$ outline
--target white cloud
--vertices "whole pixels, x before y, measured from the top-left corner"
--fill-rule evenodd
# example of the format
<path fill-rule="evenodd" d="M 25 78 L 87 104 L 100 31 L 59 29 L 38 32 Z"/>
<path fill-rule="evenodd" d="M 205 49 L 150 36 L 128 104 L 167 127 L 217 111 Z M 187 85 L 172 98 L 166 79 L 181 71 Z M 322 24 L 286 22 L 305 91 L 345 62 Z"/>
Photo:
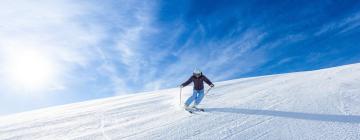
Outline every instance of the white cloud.
<path fill-rule="evenodd" d="M 336 31 L 337 33 L 335 34 L 342 34 L 351 31 L 351 30 L 356 28 L 360 26 L 360 12 L 359 12 L 352 14 L 346 17 L 341 20 L 334 22 L 329 23 L 322 26 L 319 31 L 315 32 L 314 35 L 317 36 L 325 34 L 329 32 Z"/>
<path fill-rule="evenodd" d="M 47 54 L 47 58 L 53 62 L 58 72 L 59 72 L 52 86 L 48 86 L 43 92 L 48 92 L 66 90 L 72 93 L 76 92 L 78 87 L 93 81 L 100 83 L 105 80 L 109 80 L 110 84 L 102 88 L 113 88 L 109 90 L 118 93 L 132 92 L 128 82 L 130 80 L 136 81 L 139 80 L 140 73 L 145 69 L 141 67 L 149 65 L 144 59 L 149 58 L 143 52 L 151 48 L 145 48 L 142 43 L 143 36 L 157 31 L 150 26 L 152 19 L 153 9 L 156 3 L 128 1 L 106 1 L 97 3 L 96 1 L 48 0 L 29 1 L 25 0 L 4 0 L 0 6 L 0 54 L 8 53 L 8 48 L 16 48 L 15 50 L 22 51 L 26 49 L 40 50 Z M 15 92 L 19 91 L 11 91 L 8 87 L 9 84 L 5 76 L 5 55 L 0 56 L 0 94 Z M 122 62 L 126 67 L 119 68 L 118 62 Z M 121 69 L 125 69 L 127 73 L 123 73 Z M 111 43 L 115 41 L 115 45 Z"/>
<path fill-rule="evenodd" d="M 248 72 L 259 66 L 265 62 L 266 57 L 264 53 L 264 49 L 255 50 L 255 49 L 263 39 L 266 34 L 260 31 L 254 29 L 245 31 L 243 32 L 237 37 L 226 38 L 222 40 L 208 40 L 199 44 L 199 40 L 195 40 L 196 37 L 203 34 L 207 34 L 204 28 L 199 23 L 199 28 L 195 29 L 188 38 L 182 47 L 174 53 L 178 60 L 171 64 L 164 67 L 162 72 L 147 85 L 148 89 L 152 86 L 155 89 L 177 85 L 179 85 L 192 75 L 192 70 L 197 67 L 203 70 L 208 77 L 213 81 L 225 80 L 234 76 Z M 185 30 L 180 28 L 178 29 Z"/>
<path fill-rule="evenodd" d="M 107 72 L 107 76 L 113 81 L 115 89 L 126 88 L 123 83 L 125 79 L 129 77 L 134 81 L 138 80 L 139 74 L 142 66 L 147 65 L 147 62 L 142 62 L 145 55 L 141 53 L 145 48 L 141 46 L 142 36 L 155 31 L 150 26 L 151 20 L 154 4 L 145 2 L 119 1 L 116 2 L 117 7 L 113 6 L 112 3 L 106 2 L 99 4 L 92 2 L 78 2 L 67 0 L 56 0 L 52 1 L 42 0 L 37 1 L 15 0 L 2 1 L 0 16 L 1 23 L 0 28 L 0 53 L 5 47 L 9 47 L 26 48 L 32 48 L 41 50 L 47 52 L 56 63 L 63 74 L 60 78 L 76 79 L 76 69 L 81 68 L 88 69 L 92 67 L 109 67 L 107 68 L 99 68 L 99 72 Z M 118 60 L 127 65 L 126 69 L 129 75 L 123 75 L 119 73 L 114 63 Z M 116 46 L 101 46 L 104 40 L 116 42 Z M 67 82 L 63 80 L 62 82 L 57 84 L 60 87 L 65 87 Z M 117 48 L 118 53 L 114 55 L 112 47 Z M 94 63 L 100 60 L 103 60 L 100 65 Z M 126 92 L 126 89 L 121 90 Z"/>
<path fill-rule="evenodd" d="M 82 53 L 87 46 L 97 41 L 100 37 L 92 33 L 93 29 L 84 28 L 78 21 L 74 20 L 78 16 L 82 15 L 83 6 L 70 3 L 66 3 L 66 1 L 30 1 L 15 0 L 11 1 L 3 1 L 0 7 L 2 9 L 0 13 L 1 26 L 0 31 L 0 51 L 3 53 L 12 53 L 7 51 L 9 47 L 13 51 L 23 51 L 26 49 L 40 50 L 50 56 L 51 56 L 52 61 L 56 61 L 56 64 L 60 64 L 61 61 L 85 65 L 88 61 L 86 56 Z M 56 87 L 62 87 L 62 83 L 58 83 Z M 59 69 L 64 68 L 64 65 L 56 67 Z M 6 82 L 6 78 L 1 81 Z M 1 60 L 5 61 L 5 57 Z M 52 89 L 54 87 L 48 87 Z"/>

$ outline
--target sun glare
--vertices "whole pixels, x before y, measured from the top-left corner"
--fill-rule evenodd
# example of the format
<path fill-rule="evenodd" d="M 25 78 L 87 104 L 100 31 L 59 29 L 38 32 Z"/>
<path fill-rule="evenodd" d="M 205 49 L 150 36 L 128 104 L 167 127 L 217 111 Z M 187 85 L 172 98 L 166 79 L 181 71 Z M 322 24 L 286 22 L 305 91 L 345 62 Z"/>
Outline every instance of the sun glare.
<path fill-rule="evenodd" d="M 40 51 L 32 50 L 21 50 L 15 52 L 11 52 L 9 55 L 8 63 L 7 67 L 10 80 L 16 84 L 25 88 L 36 89 L 42 88 L 44 87 L 49 83 L 53 76 L 54 72 L 54 68 L 52 63 L 49 58 L 47 58 L 45 54 Z"/>

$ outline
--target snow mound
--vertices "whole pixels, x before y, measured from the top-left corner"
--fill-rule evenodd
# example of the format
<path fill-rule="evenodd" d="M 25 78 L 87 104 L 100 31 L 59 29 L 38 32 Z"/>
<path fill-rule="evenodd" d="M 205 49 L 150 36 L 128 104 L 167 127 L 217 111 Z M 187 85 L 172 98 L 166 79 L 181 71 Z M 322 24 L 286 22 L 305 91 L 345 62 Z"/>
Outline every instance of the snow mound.
<path fill-rule="evenodd" d="M 6 116 L 0 118 L 0 139 L 41 139 L 45 140 L 82 139 L 180 139 L 280 139 L 349 139 L 360 140 L 360 64 L 354 64 L 345 66 L 313 71 L 284 74 L 240 79 L 215 83 L 216 87 L 205 97 L 201 105 L 207 111 L 190 114 L 179 107 L 179 89 L 177 88 L 89 101 L 54 107 Z M 191 87 L 183 89 L 183 100 L 191 94 Z"/>

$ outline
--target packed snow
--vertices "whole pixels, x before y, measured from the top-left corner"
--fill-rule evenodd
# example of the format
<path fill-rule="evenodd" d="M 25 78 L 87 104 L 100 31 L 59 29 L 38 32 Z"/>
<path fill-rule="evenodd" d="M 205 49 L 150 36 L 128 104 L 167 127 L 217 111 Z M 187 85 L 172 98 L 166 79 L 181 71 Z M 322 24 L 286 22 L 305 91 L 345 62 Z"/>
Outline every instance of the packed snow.
<path fill-rule="evenodd" d="M 157 91 L 108 98 L 65 105 L 0 117 L 0 140 L 16 139 L 57 140 L 103 139 L 107 140 L 114 139 L 157 139 L 161 140 L 176 139 L 202 139 L 206 140 L 213 139 L 282 139 L 287 140 L 306 139 L 345 139 L 360 140 L 360 64 L 344 66 L 320 70 L 240 79 L 215 83 L 215 87 L 205 97 L 200 107 L 204 108 L 206 112 L 197 112 L 191 114 L 183 110 L 179 104 L 179 88 L 168 89 Z M 192 87 L 188 86 L 183 91 L 182 102 L 192 93 Z"/>

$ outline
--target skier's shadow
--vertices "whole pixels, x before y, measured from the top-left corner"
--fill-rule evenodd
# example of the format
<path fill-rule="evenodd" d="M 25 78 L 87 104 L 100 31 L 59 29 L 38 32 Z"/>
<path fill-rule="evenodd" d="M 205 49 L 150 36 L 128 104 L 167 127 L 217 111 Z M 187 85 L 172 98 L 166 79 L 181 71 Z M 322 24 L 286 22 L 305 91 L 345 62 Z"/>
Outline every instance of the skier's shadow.
<path fill-rule="evenodd" d="M 296 112 L 280 111 L 272 110 L 267 110 L 251 109 L 231 108 L 206 108 L 207 112 L 220 112 L 231 113 L 242 114 L 255 115 L 270 116 L 281 117 L 298 119 L 307 120 L 323 121 L 332 122 L 353 123 L 360 123 L 360 116 L 354 115 L 345 115 L 325 114 L 308 113 Z"/>

